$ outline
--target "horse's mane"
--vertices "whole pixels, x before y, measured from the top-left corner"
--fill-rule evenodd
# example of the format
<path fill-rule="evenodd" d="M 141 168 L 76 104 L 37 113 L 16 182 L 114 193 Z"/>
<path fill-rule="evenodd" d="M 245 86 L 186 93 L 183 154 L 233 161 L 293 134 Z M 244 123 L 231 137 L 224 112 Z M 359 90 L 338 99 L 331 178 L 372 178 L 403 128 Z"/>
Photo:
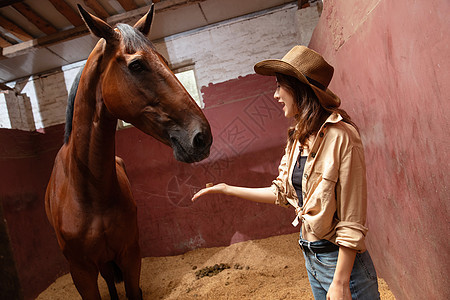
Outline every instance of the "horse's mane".
<path fill-rule="evenodd" d="M 68 141 L 72 130 L 72 124 L 74 108 L 74 103 L 79 83 L 84 66 L 79 70 L 79 71 L 76 76 L 74 81 L 71 87 L 68 97 L 66 112 L 66 119 L 65 128 L 64 141 L 65 145 Z"/>
<path fill-rule="evenodd" d="M 145 49 L 150 46 L 153 49 L 155 49 L 154 45 L 139 31 L 135 29 L 130 25 L 119 23 L 117 27 L 121 33 L 123 43 L 125 47 L 127 53 L 133 53 L 139 50 Z M 65 145 L 68 141 L 72 130 L 72 126 L 74 107 L 74 103 L 83 67 L 78 73 L 71 87 L 68 97 L 68 101 L 66 111 L 66 118 L 64 140 Z"/>

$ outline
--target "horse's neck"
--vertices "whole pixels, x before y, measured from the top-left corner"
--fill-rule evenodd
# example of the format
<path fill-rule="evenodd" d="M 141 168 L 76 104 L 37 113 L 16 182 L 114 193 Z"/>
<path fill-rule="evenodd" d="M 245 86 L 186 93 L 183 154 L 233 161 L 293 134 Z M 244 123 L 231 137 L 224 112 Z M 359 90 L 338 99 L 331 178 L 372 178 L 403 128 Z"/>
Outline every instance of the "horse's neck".
<path fill-rule="evenodd" d="M 88 168 L 90 173 L 95 178 L 109 180 L 109 175 L 115 175 L 115 132 L 117 123 L 117 119 L 113 118 L 108 112 L 99 93 L 101 93 L 99 76 L 93 72 L 94 74 L 87 73 L 87 78 L 83 78 L 80 83 L 75 102 L 71 139 L 72 147 L 71 155 L 77 164 L 83 164 L 82 168 Z"/>

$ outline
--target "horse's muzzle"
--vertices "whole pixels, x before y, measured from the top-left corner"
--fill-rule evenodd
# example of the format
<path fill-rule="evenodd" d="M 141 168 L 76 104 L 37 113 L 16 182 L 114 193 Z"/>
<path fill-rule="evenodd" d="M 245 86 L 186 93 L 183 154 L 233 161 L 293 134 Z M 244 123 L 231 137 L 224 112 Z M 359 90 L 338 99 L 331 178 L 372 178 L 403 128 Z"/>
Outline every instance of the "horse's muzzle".
<path fill-rule="evenodd" d="M 212 135 L 210 129 L 206 130 L 198 130 L 190 134 L 186 132 L 177 132 L 170 135 L 170 142 L 174 152 L 174 157 L 179 161 L 188 163 L 192 163 L 200 161 L 208 157 L 210 152 L 210 148 L 212 144 Z"/>

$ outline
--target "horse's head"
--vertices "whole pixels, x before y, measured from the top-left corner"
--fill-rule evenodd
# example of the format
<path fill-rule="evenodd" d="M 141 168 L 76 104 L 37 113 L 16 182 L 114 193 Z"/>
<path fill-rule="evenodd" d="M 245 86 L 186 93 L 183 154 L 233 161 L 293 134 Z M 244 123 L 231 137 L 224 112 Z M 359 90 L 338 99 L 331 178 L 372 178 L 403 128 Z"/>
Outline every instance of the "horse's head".
<path fill-rule="evenodd" d="M 189 163 L 202 160 L 208 156 L 212 142 L 212 136 L 210 126 L 201 110 L 170 69 L 166 61 L 156 50 L 147 37 L 150 31 L 154 11 L 153 4 L 148 13 L 143 17 L 132 27 L 125 24 L 119 24 L 115 30 L 105 22 L 85 11 L 82 7 L 78 6 L 81 14 L 90 31 L 95 35 L 105 40 L 100 50 L 102 59 L 100 84 L 102 100 L 108 111 L 112 116 L 130 123 L 139 129 L 173 148 L 175 159 Z"/>

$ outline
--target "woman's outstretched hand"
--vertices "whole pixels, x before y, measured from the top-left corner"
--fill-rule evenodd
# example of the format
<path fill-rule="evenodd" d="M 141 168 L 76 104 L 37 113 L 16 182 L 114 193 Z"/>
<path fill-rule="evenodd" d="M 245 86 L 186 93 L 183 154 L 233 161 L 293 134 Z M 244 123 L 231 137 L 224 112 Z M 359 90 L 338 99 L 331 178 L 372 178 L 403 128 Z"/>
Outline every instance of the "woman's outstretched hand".
<path fill-rule="evenodd" d="M 211 184 L 213 183 L 208 183 L 207 185 L 206 183 L 206 188 L 204 188 L 199 191 L 193 196 L 191 200 L 194 202 L 196 199 L 206 194 L 209 194 L 220 193 L 224 194 L 227 187 L 228 186 L 224 183 L 222 183 L 215 185 Z"/>
<path fill-rule="evenodd" d="M 260 188 L 252 188 L 235 186 L 222 183 L 215 185 L 209 182 L 206 187 L 197 192 L 192 198 L 192 201 L 194 201 L 198 198 L 206 194 L 212 194 L 219 193 L 224 194 L 228 196 L 237 197 L 255 202 L 268 203 L 274 204 L 276 199 L 276 195 L 272 192 L 270 187 Z"/>

